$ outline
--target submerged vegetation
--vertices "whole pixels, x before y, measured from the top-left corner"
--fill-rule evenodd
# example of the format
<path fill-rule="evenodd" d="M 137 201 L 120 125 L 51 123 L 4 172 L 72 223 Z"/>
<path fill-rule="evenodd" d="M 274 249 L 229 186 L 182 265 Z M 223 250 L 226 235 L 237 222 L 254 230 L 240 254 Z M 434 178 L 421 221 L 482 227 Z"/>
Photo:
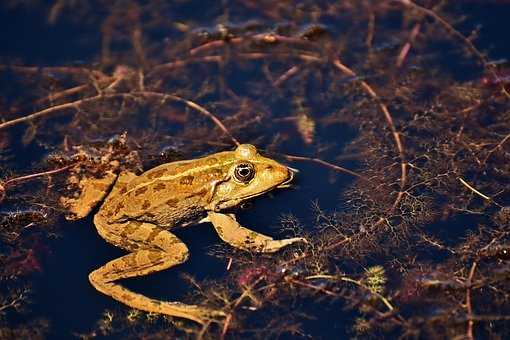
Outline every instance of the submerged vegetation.
<path fill-rule="evenodd" d="M 233 3 L 142 1 L 8 1 L 0 5 L 3 16 L 34 19 L 32 32 L 20 31 L 13 21 L 1 37 L 11 44 L 0 58 L 0 338 L 44 338 L 48 336 L 166 338 L 170 335 L 221 339 L 294 337 L 411 338 L 469 339 L 510 337 L 510 75 L 505 33 L 494 30 L 491 20 L 505 26 L 505 1 L 369 0 L 273 2 L 244 0 Z M 297 178 L 323 189 L 307 192 L 307 185 L 289 192 L 278 230 L 265 231 L 280 236 L 305 236 L 309 242 L 269 256 L 235 250 L 217 240 L 208 245 L 207 254 L 191 254 L 221 263 L 220 273 L 203 277 L 199 263 L 193 270 L 172 269 L 182 286 L 177 293 L 164 282 L 157 295 L 225 310 L 227 319 L 201 326 L 188 321 L 140 312 L 106 300 L 88 286 L 87 276 L 91 269 L 105 262 L 90 264 L 70 252 L 86 255 L 97 251 L 55 247 L 79 232 L 79 237 L 97 237 L 90 217 L 78 227 L 64 218 L 70 214 L 61 203 L 79 194 L 81 180 L 129 170 L 139 173 L 159 164 L 233 148 L 238 142 L 256 144 L 264 153 L 303 170 Z M 73 317 L 83 322 L 69 327 L 51 311 L 52 298 L 44 297 L 49 280 L 66 281 L 67 269 L 80 272 L 80 287 L 65 287 Z M 57 257 L 71 257 L 70 267 L 50 270 Z M 104 242 L 89 241 L 90 247 L 100 247 Z M 192 241 L 202 232 L 190 230 Z M 266 228 L 253 220 L 253 228 Z M 323 179 L 315 173 L 325 170 Z"/>

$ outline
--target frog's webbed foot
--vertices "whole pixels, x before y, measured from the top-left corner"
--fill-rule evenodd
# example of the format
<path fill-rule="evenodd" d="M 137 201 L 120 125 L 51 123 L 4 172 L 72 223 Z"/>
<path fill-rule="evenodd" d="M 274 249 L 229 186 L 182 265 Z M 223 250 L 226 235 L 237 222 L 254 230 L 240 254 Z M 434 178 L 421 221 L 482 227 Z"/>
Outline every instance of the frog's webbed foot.
<path fill-rule="evenodd" d="M 234 215 L 213 212 L 209 212 L 207 218 L 204 220 L 212 223 L 221 239 L 234 247 L 241 249 L 265 253 L 270 253 L 278 251 L 282 248 L 297 242 L 307 243 L 306 239 L 301 237 L 278 240 L 275 240 L 268 236 L 253 231 L 241 226 L 236 220 Z"/>
<path fill-rule="evenodd" d="M 110 191 L 113 192 L 120 189 L 137 176 L 133 173 L 129 172 L 124 172 L 118 175 L 111 171 L 107 171 L 103 178 L 84 177 L 78 184 L 81 190 L 78 198 L 61 197 L 61 203 L 70 213 L 65 217 L 70 220 L 80 219 L 88 215 L 107 195 Z"/>
<path fill-rule="evenodd" d="M 79 184 L 78 184 L 81 190 L 79 197 L 75 198 L 63 197 L 60 200 L 61 204 L 71 213 L 65 217 L 70 220 L 79 219 L 88 215 L 92 209 L 98 205 L 105 197 L 118 176 L 112 172 L 107 172 L 104 177 L 100 178 L 86 177 L 80 180 Z"/>
<path fill-rule="evenodd" d="M 213 321 L 218 321 L 226 316 L 224 312 L 194 305 L 188 305 L 177 302 L 170 302 L 155 300 L 129 290 L 115 282 L 120 279 L 145 275 L 166 269 L 186 261 L 188 257 L 188 250 L 185 244 L 172 234 L 151 224 L 136 222 L 126 222 L 122 224 L 110 225 L 108 229 L 104 228 L 99 231 L 107 240 L 133 252 L 122 257 L 109 262 L 89 275 L 90 282 L 97 290 L 131 307 L 145 311 L 159 313 L 189 319 L 202 324 Z M 102 227 L 102 219 L 96 215 L 95 223 L 98 227 Z M 124 230 L 124 236 L 110 230 L 112 230 Z"/>

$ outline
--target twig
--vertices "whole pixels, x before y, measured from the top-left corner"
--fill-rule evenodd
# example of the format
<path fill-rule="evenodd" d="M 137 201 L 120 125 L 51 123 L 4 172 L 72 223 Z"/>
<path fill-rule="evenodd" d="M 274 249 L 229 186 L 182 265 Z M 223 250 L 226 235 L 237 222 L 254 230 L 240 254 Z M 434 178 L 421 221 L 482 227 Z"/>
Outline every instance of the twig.
<path fill-rule="evenodd" d="M 132 93 L 133 95 L 150 96 L 158 97 L 165 101 L 168 99 L 179 102 L 181 102 L 194 109 L 211 119 L 232 141 L 236 145 L 240 145 L 240 142 L 236 139 L 219 119 L 213 114 L 209 111 L 203 107 L 191 101 L 174 95 L 156 92 L 146 91 L 142 91 L 140 92 L 136 92 Z"/>
<path fill-rule="evenodd" d="M 510 133 L 509 133 L 493 148 L 490 150 L 484 160 L 484 162 L 488 162 L 487 161 L 491 156 L 494 152 L 502 148 L 503 144 L 505 144 L 509 139 L 510 141 Z"/>
<path fill-rule="evenodd" d="M 13 307 L 15 308 L 18 303 L 23 300 L 24 296 L 23 297 L 23 293 L 22 293 L 10 302 L 4 305 L 0 306 L 0 312 L 2 312 L 7 309 Z"/>
<path fill-rule="evenodd" d="M 459 181 L 470 190 L 473 192 L 486 200 L 490 201 L 491 199 L 491 198 L 484 194 L 479 191 L 473 187 L 460 177 L 459 176 Z"/>
<path fill-rule="evenodd" d="M 362 179 L 366 179 L 360 174 L 351 170 L 345 168 L 328 162 L 318 158 L 313 158 L 301 156 L 289 155 L 285 154 L 283 155 L 286 159 L 296 161 L 309 161 L 317 163 L 323 165 L 332 169 L 339 172 L 343 172 Z"/>
<path fill-rule="evenodd" d="M 232 314 L 230 314 L 225 318 L 225 322 L 222 328 L 221 337 L 220 335 L 220 340 L 224 340 L 227 333 L 232 320 Z"/>
<path fill-rule="evenodd" d="M 306 277 L 307 280 L 318 279 L 325 279 L 338 280 L 352 283 L 366 290 L 378 298 L 385 304 L 389 311 L 394 311 L 395 308 L 393 306 L 389 301 L 389 300 L 379 293 L 371 289 L 358 280 L 355 280 L 348 277 L 343 276 L 339 276 L 319 274 L 320 275 L 314 275 Z"/>
<path fill-rule="evenodd" d="M 276 87 L 280 86 L 280 85 L 294 75 L 298 73 L 300 69 L 299 66 L 293 66 L 285 72 L 275 81 L 274 81 L 273 85 Z"/>
<path fill-rule="evenodd" d="M 58 67 L 48 67 L 30 66 L 8 65 L 0 65 L 0 70 L 12 70 L 17 72 L 34 73 L 41 73 L 45 72 L 52 73 L 63 73 L 77 75 L 89 74 L 92 72 L 98 72 L 87 68 L 81 67 L 72 67 L 68 66 Z"/>
<path fill-rule="evenodd" d="M 164 70 L 172 70 L 178 68 L 180 68 L 192 63 L 204 63 L 208 62 L 219 63 L 225 58 L 219 55 L 214 55 L 212 56 L 205 56 L 194 58 L 190 58 L 183 60 L 178 60 L 154 66 L 151 70 L 146 76 L 148 78 L 154 75 L 158 75 Z"/>
<path fill-rule="evenodd" d="M 220 338 L 220 340 L 224 340 L 229 328 L 231 322 L 233 318 L 233 313 L 235 310 L 240 304 L 244 299 L 244 298 L 252 296 L 252 290 L 257 284 L 263 280 L 262 276 L 256 280 L 251 285 L 247 286 L 240 296 L 230 304 L 231 313 L 228 314 L 225 320 L 225 322 L 223 326 Z"/>
<path fill-rule="evenodd" d="M 458 177 L 459 181 L 467 188 L 474 193 L 486 200 L 492 202 L 496 205 L 500 207 L 502 207 L 501 205 L 496 202 L 490 197 L 484 194 L 472 186 L 463 179 L 460 177 Z"/>
<path fill-rule="evenodd" d="M 167 63 L 154 66 L 150 72 L 145 76 L 148 78 L 154 75 L 160 75 L 161 71 L 166 70 L 171 70 L 186 66 L 192 63 L 220 63 L 227 60 L 223 55 L 210 55 L 208 56 L 193 57 L 183 60 L 178 60 Z M 321 58 L 319 55 L 306 53 L 278 53 L 276 52 L 269 54 L 270 53 L 254 52 L 248 53 L 235 53 L 235 56 L 242 59 L 255 60 L 264 59 L 269 57 L 276 58 L 296 58 L 306 62 L 325 62 L 325 59 Z"/>
<path fill-rule="evenodd" d="M 0 124 L 0 130 L 22 123 L 26 122 L 58 112 L 70 108 L 78 109 L 80 105 L 102 99 L 117 98 L 140 97 L 155 97 L 161 99 L 163 103 L 167 100 L 171 100 L 183 103 L 188 106 L 196 110 L 209 118 L 231 139 L 234 144 L 239 145 L 239 141 L 235 138 L 218 118 L 206 109 L 199 105 L 189 100 L 173 95 L 164 93 L 148 91 L 136 91 L 138 92 L 124 93 L 104 93 L 95 96 L 82 99 L 69 103 L 57 105 L 51 107 L 31 114 L 27 116 L 22 117 L 9 121 Z"/>
<path fill-rule="evenodd" d="M 327 295 L 334 297 L 339 297 L 339 295 L 334 292 L 329 290 L 322 287 L 320 287 L 301 281 L 294 279 L 290 277 L 286 277 L 286 281 L 292 283 L 308 288 L 319 291 Z"/>
<path fill-rule="evenodd" d="M 13 184 L 14 183 L 33 179 L 38 177 L 50 175 L 58 173 L 66 170 L 77 165 L 79 163 L 75 163 L 56 169 L 38 173 L 22 176 L 14 178 L 8 180 L 3 183 L 4 187 L 8 187 L 8 186 Z"/>
<path fill-rule="evenodd" d="M 73 108 L 77 110 L 79 106 L 84 103 L 93 101 L 98 99 L 102 97 L 102 95 L 97 95 L 95 96 L 81 99 L 68 103 L 61 104 L 50 107 L 25 116 L 2 123 L 0 123 L 0 130 L 22 123 L 34 120 L 41 117 L 48 116 L 54 113 L 67 109 Z"/>
<path fill-rule="evenodd" d="M 417 36 L 419 33 L 421 27 L 421 23 L 416 23 L 408 37 L 407 41 L 404 45 L 400 51 L 399 55 L 397 56 L 396 63 L 395 63 L 397 68 L 400 68 L 403 64 L 411 48 L 412 44 L 415 40 Z"/>
<path fill-rule="evenodd" d="M 88 88 L 92 86 L 89 84 L 83 84 L 85 85 L 81 85 L 66 89 L 67 90 L 60 91 L 56 93 L 51 93 L 47 96 L 43 98 L 37 100 L 35 103 L 37 105 L 47 101 L 50 102 L 60 99 L 67 96 L 79 93 Z"/>
<path fill-rule="evenodd" d="M 106 88 L 117 80 L 115 76 L 107 76 L 99 72 L 95 72 L 95 76 L 91 76 L 93 83 L 91 83 L 80 85 L 60 91 L 55 93 L 51 93 L 47 96 L 43 98 L 38 99 L 34 104 L 38 105 L 45 102 L 45 101 L 52 102 L 65 97 L 72 95 L 77 94 L 87 89 L 92 88 L 99 89 Z M 103 91 L 97 91 L 98 94 Z M 94 74 L 90 71 L 91 75 Z"/>
<path fill-rule="evenodd" d="M 367 35 L 365 40 L 365 44 L 369 50 L 370 48 L 371 50 L 373 43 L 375 28 L 375 14 L 373 9 L 372 8 L 371 4 L 366 4 L 368 8 L 369 13 L 368 14 Z"/>
<path fill-rule="evenodd" d="M 212 49 L 221 47 L 227 44 L 228 44 L 232 45 L 237 44 L 244 40 L 240 37 L 234 37 L 234 38 L 210 41 L 189 50 L 189 55 L 194 56 L 200 53 L 200 52 Z"/>
<path fill-rule="evenodd" d="M 471 294 L 473 277 L 474 277 L 477 265 L 476 261 L 472 264 L 466 284 L 467 288 L 466 289 L 466 306 L 468 317 L 466 336 L 469 340 L 474 340 L 473 328 L 474 324 L 472 304 Z"/>
<path fill-rule="evenodd" d="M 8 180 L 4 182 L 0 181 L 0 203 L 5 199 L 6 193 L 7 188 L 18 182 L 26 181 L 37 178 L 42 176 L 46 176 L 58 173 L 66 170 L 78 164 L 78 162 L 60 168 L 43 172 L 27 175 L 14 178 Z"/>
<path fill-rule="evenodd" d="M 277 34 L 273 33 L 261 33 L 250 36 L 244 37 L 235 37 L 227 39 L 217 40 L 211 41 L 190 50 L 189 55 L 194 56 L 201 52 L 209 50 L 215 48 L 221 47 L 225 45 L 238 45 L 247 41 L 252 41 L 256 43 L 274 44 L 281 43 L 301 45 L 312 47 L 314 44 L 307 40 L 297 37 L 291 37 Z"/>

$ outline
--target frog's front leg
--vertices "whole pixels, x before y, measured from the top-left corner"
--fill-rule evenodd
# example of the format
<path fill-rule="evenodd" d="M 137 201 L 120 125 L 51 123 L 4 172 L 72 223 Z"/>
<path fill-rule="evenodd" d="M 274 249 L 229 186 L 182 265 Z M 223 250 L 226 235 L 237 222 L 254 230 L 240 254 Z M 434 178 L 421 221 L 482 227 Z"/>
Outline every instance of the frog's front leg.
<path fill-rule="evenodd" d="M 177 302 L 170 302 L 155 300 L 129 290 L 114 281 L 121 279 L 145 275 L 172 267 L 185 261 L 188 257 L 188 250 L 185 244 L 171 233 L 152 224 L 133 221 L 121 223 L 108 224 L 99 213 L 94 220 L 100 234 L 106 240 L 131 252 L 131 253 L 109 262 L 89 275 L 90 282 L 97 290 L 131 307 L 150 312 L 154 312 L 189 319 L 203 324 L 208 321 L 217 319 L 226 316 L 223 312 L 194 305 L 188 305 Z"/>
<path fill-rule="evenodd" d="M 214 212 L 209 212 L 207 218 L 203 221 L 211 222 L 222 240 L 236 248 L 252 251 L 267 253 L 275 252 L 284 247 L 297 242 L 302 242 L 307 243 L 306 239 L 301 237 L 277 240 L 265 235 L 253 231 L 241 226 L 236 220 L 234 215 L 230 214 L 225 214 Z"/>

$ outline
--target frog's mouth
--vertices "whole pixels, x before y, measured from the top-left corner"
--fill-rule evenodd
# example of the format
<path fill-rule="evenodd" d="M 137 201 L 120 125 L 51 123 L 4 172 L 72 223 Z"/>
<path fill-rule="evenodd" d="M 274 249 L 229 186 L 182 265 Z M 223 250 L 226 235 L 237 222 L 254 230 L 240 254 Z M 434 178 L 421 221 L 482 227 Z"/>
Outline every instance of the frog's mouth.
<path fill-rule="evenodd" d="M 291 187 L 292 184 L 289 183 L 294 179 L 294 174 L 299 172 L 299 170 L 287 166 L 287 168 L 289 171 L 289 176 L 287 180 L 275 187 L 278 188 L 287 188 Z"/>

